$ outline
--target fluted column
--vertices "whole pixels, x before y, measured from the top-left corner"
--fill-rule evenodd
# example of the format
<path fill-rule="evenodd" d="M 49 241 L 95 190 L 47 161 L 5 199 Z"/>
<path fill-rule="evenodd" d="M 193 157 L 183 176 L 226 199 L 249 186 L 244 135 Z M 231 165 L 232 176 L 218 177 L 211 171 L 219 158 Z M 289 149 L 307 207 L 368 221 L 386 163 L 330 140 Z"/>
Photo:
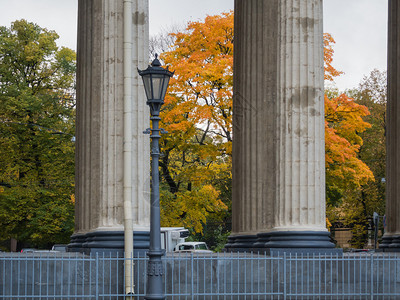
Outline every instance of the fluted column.
<path fill-rule="evenodd" d="M 329 248 L 334 246 L 329 240 L 329 234 L 325 225 L 325 174 L 324 129 L 323 52 L 322 9 L 322 0 L 273 0 L 269 1 L 255 0 L 244 1 L 236 0 L 235 5 L 234 107 L 233 174 L 233 231 L 227 247 L 238 248 L 245 248 L 249 246 L 272 248 Z"/>
<path fill-rule="evenodd" d="M 124 94 L 123 49 L 124 45 L 123 26 L 123 0 L 110 1 L 104 0 L 80 0 L 78 4 L 77 94 L 76 149 L 76 198 L 75 233 L 72 238 L 71 248 L 80 248 L 80 244 L 88 248 L 123 248 L 124 198 L 127 194 L 132 202 L 133 223 L 136 230 L 149 231 L 149 195 L 150 179 L 149 144 L 147 136 L 143 135 L 143 130 L 149 127 L 148 111 L 141 81 L 137 74 L 136 67 L 145 68 L 148 63 L 148 0 L 134 0 L 132 7 L 132 61 L 130 62 L 133 76 L 131 81 L 132 91 L 132 102 L 131 111 L 124 111 Z M 127 114 L 131 116 L 132 135 L 129 141 L 130 146 L 124 148 L 124 117 Z M 124 168 L 131 170 L 129 183 L 124 182 Z M 130 161 L 124 161 L 124 150 L 129 152 Z"/>
<path fill-rule="evenodd" d="M 278 1 L 252 1 L 235 1 L 234 81 L 234 106 L 233 123 L 234 127 L 233 144 L 233 167 L 232 234 L 229 240 L 231 245 L 235 248 L 249 248 L 257 239 L 257 234 L 269 230 L 273 227 L 274 201 L 277 192 L 276 171 L 276 122 L 277 74 L 277 27 Z"/>
<path fill-rule="evenodd" d="M 279 2 L 279 32 L 278 87 L 277 116 L 278 122 L 277 131 L 278 143 L 277 152 L 279 184 L 277 196 L 275 200 L 275 225 L 271 234 L 271 241 L 266 244 L 267 247 L 331 247 L 325 222 L 325 170 L 324 125 L 323 39 L 322 0 L 293 0 Z"/>
<path fill-rule="evenodd" d="M 396 0 L 389 0 L 388 7 L 388 72 L 388 88 L 387 107 L 386 130 L 387 152 L 386 175 L 386 224 L 385 233 L 383 237 L 383 242 L 379 245 L 386 250 L 396 248 L 400 248 L 400 190 L 399 186 L 400 174 L 400 154 L 399 149 L 400 145 L 399 141 L 400 137 L 400 107 L 398 100 L 400 96 L 400 31 L 400 3 Z"/>

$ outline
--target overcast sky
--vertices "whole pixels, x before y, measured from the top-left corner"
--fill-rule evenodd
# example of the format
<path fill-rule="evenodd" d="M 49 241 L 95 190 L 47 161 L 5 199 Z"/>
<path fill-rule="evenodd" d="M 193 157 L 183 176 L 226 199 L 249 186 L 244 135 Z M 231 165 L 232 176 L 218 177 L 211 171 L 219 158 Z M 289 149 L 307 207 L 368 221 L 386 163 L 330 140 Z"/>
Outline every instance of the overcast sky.
<path fill-rule="evenodd" d="M 388 0 L 324 0 L 324 32 L 330 32 L 336 41 L 334 60 L 334 67 L 346 73 L 335 81 L 340 90 L 356 87 L 363 77 L 375 68 L 386 71 L 387 43 L 387 6 Z M 13 20 L 24 18 L 39 25 L 55 31 L 61 36 L 57 44 L 76 49 L 77 0 L 0 0 L 0 25 L 8 27 Z M 183 26 L 189 20 L 201 20 L 207 15 L 217 14 L 233 9 L 233 0 L 150 0 L 150 33 L 154 34 L 173 25 Z"/>

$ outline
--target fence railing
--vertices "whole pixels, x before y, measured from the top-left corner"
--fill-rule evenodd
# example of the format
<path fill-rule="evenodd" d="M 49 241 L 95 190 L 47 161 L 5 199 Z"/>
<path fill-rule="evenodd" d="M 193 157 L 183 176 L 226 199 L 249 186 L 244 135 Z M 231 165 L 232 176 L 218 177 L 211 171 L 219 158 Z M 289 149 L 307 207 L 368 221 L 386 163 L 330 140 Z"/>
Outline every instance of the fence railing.
<path fill-rule="evenodd" d="M 324 255 L 293 255 L 269 256 L 253 253 L 221 253 L 200 255 L 194 254 L 169 254 L 164 259 L 164 288 L 167 299 L 400 299 L 400 255 L 390 254 L 349 254 L 332 256 Z M 0 258 L 0 299 L 125 299 L 124 257 L 101 255 L 87 256 L 80 254 L 41 253 L 19 254 L 1 253 Z M 143 299 L 146 292 L 146 271 L 147 257 L 128 258 L 134 262 L 131 272 L 135 288 L 135 294 L 131 299 Z"/>

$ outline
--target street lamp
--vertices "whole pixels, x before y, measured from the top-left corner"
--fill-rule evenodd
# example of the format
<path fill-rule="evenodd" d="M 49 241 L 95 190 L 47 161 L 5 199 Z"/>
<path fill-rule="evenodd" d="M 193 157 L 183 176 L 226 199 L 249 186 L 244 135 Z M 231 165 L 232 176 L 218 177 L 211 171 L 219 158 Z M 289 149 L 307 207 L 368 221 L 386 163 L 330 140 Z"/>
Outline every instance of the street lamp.
<path fill-rule="evenodd" d="M 161 258 L 164 254 L 164 250 L 161 249 L 160 216 L 159 185 L 159 159 L 160 155 L 159 146 L 160 133 L 163 133 L 163 129 L 159 128 L 159 122 L 161 119 L 159 115 L 161 107 L 164 103 L 164 99 L 170 79 L 174 73 L 166 69 L 162 68 L 156 54 L 155 58 L 149 67 L 145 70 L 138 70 L 140 76 L 142 76 L 147 99 L 147 104 L 150 108 L 152 127 L 148 129 L 143 133 L 150 133 L 151 143 L 151 175 L 152 179 L 151 200 L 150 223 L 150 246 L 148 254 L 149 258 L 147 269 L 147 290 L 145 299 L 165 299 L 162 282 L 163 268 Z"/>

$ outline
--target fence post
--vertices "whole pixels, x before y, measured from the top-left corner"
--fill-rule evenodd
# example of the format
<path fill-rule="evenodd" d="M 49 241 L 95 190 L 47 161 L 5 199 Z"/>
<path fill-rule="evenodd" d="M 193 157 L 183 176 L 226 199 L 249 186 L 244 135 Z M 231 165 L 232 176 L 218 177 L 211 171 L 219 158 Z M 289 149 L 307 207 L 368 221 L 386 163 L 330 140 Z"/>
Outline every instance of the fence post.
<path fill-rule="evenodd" d="M 95 286 L 95 294 L 96 300 L 100 299 L 99 298 L 99 273 L 98 275 L 99 271 L 99 260 L 98 253 L 96 253 L 96 260 L 95 275 L 96 273 L 95 278 L 96 281 Z"/>
<path fill-rule="evenodd" d="M 373 275 L 374 277 L 373 268 L 373 255 L 371 255 L 370 258 L 370 265 L 371 281 L 371 290 L 370 292 L 371 300 L 374 298 L 374 292 L 373 288 L 374 284 Z"/>
<path fill-rule="evenodd" d="M 191 277 L 191 299 L 194 299 L 194 255 L 195 254 L 191 253 L 191 274 L 192 272 Z"/>
<path fill-rule="evenodd" d="M 286 271 L 287 273 L 286 266 L 286 252 L 284 252 L 283 255 L 283 277 L 284 275 L 283 280 L 283 299 L 286 300 L 286 293 L 287 295 L 286 288 Z"/>

